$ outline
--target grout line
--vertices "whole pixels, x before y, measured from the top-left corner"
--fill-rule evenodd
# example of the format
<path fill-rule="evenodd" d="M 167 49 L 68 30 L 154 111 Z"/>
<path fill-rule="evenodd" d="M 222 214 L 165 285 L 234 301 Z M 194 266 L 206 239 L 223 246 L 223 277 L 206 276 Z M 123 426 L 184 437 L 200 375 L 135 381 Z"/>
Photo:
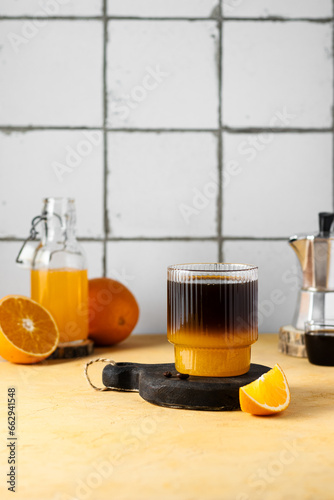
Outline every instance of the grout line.
<path fill-rule="evenodd" d="M 222 62 L 223 50 L 222 46 L 223 32 L 222 34 L 223 27 L 223 23 L 222 19 L 219 23 L 218 58 L 217 64 L 218 78 L 218 98 L 219 102 L 218 109 L 219 131 L 218 142 L 218 185 L 217 208 L 217 223 L 218 245 L 218 262 L 223 262 L 223 252 L 222 229 L 223 205 L 223 139 L 222 128 L 223 124 L 222 111 Z M 219 0 L 219 9 L 220 19 L 222 16 L 222 1 Z"/>
<path fill-rule="evenodd" d="M 23 132 L 21 133 L 32 131 L 44 131 L 42 130 L 51 131 L 61 131 L 66 130 L 70 131 L 72 130 L 76 131 L 85 130 L 89 130 L 98 131 L 103 130 L 103 127 L 97 126 L 80 126 L 82 125 L 75 126 L 59 125 L 61 126 L 45 125 L 47 126 L 39 125 L 34 126 L 30 125 L 0 125 L 0 132 L 8 133 L 15 132 Z"/>
<path fill-rule="evenodd" d="M 187 21 L 202 22 L 204 21 L 215 22 L 220 19 L 218 16 L 206 17 L 171 17 L 161 17 L 155 16 L 147 17 L 125 16 L 109 16 L 105 15 L 99 16 L 50 16 L 47 15 L 43 16 L 0 16 L 0 21 L 7 21 L 28 20 L 35 21 L 33 20 L 54 21 L 107 21 L 105 22 L 114 21 L 168 21 L 166 22 L 175 21 Z"/>
<path fill-rule="evenodd" d="M 274 133 L 282 134 L 289 133 L 299 133 L 301 134 L 306 133 L 317 133 L 332 132 L 332 127 L 312 128 L 300 128 L 296 127 L 286 128 L 254 127 L 234 127 L 224 126 L 223 131 L 233 134 L 256 133 L 269 133 L 267 132 Z"/>
<path fill-rule="evenodd" d="M 281 128 L 259 127 L 236 127 L 222 126 L 218 128 L 205 128 L 201 129 L 187 128 L 152 128 L 148 129 L 140 128 L 116 128 L 112 129 L 105 127 L 91 126 L 93 127 L 85 126 L 16 126 L 0 125 L 0 132 L 10 134 L 10 133 L 19 132 L 24 133 L 34 131 L 76 131 L 85 130 L 129 133 L 208 133 L 227 132 L 232 134 L 273 133 L 281 134 L 290 133 L 296 133 L 300 134 L 307 133 L 332 133 L 334 127 L 310 128 Z"/>
<path fill-rule="evenodd" d="M 23 16 L 25 15 L 19 16 L 0 16 L 0 21 L 20 21 L 18 20 L 27 21 L 32 21 L 36 20 L 47 21 L 103 21 L 105 16 L 50 16 L 46 14 L 45 16 L 37 16 L 31 15 Z"/>
<path fill-rule="evenodd" d="M 178 132 L 176 133 L 191 132 L 203 132 L 216 133 L 218 129 L 214 128 L 205 128 L 201 129 L 197 128 L 140 128 L 142 129 L 136 128 L 110 128 L 109 127 L 108 132 L 124 132 L 137 133 L 135 132 L 151 133 Z"/>
<path fill-rule="evenodd" d="M 103 0 L 103 83 L 102 81 L 103 89 L 103 165 L 103 224 L 104 230 L 103 253 L 103 276 L 105 277 L 107 273 L 107 239 L 109 231 L 108 204 L 108 152 L 108 140 L 106 127 L 107 123 L 107 49 L 108 33 L 107 10 L 107 0 Z"/>
<path fill-rule="evenodd" d="M 179 237 L 175 236 L 169 237 L 112 237 L 106 238 L 108 242 L 136 241 L 148 241 L 152 242 L 159 241 L 218 241 L 219 237 L 215 236 L 191 237 L 183 236 Z M 223 241 L 286 241 L 289 239 L 290 235 L 286 236 L 270 237 L 264 237 L 236 236 L 222 236 L 221 239 Z M 91 239 L 79 238 L 79 240 L 95 241 L 97 240 Z"/>
<path fill-rule="evenodd" d="M 313 18 L 307 18 L 299 17 L 291 18 L 276 16 L 260 17 L 256 18 L 246 17 L 226 17 L 222 16 L 202 17 L 172 17 L 174 16 L 166 17 L 151 16 L 149 17 L 127 16 L 108 16 L 103 14 L 102 16 L 47 16 L 49 15 L 41 16 L 28 15 L 16 16 L 0 16 L 0 21 L 15 21 L 20 20 L 25 21 L 29 20 L 56 21 L 104 21 L 102 22 L 114 21 L 178 21 L 199 22 L 208 21 L 241 22 L 299 22 L 322 23 L 328 23 L 333 22 L 333 17 Z"/>
<path fill-rule="evenodd" d="M 227 236 L 223 237 L 223 241 L 282 241 L 286 242 L 289 240 L 290 234 L 289 236 L 283 237 L 259 237 L 239 236 L 236 237 L 232 236 Z"/>
<path fill-rule="evenodd" d="M 108 242 L 138 241 L 147 241 L 151 242 L 160 241 L 218 241 L 219 237 L 215 236 L 207 237 L 202 237 L 127 237 L 118 237 L 108 238 Z M 239 236 L 222 236 L 221 238 L 222 242 L 227 241 L 284 241 L 286 242 L 289 238 L 289 236 L 283 237 L 261 237 Z"/>
<path fill-rule="evenodd" d="M 215 236 L 191 237 L 182 236 L 178 237 L 173 237 L 106 237 L 108 238 L 100 237 L 77 237 L 78 241 L 83 242 L 93 242 L 97 243 L 114 242 L 145 242 L 178 241 L 190 242 L 193 241 L 218 241 L 219 237 Z M 282 237 L 260 237 L 238 236 L 222 236 L 220 240 L 224 241 L 287 241 L 290 236 Z M 0 243 L 7 243 L 24 242 L 25 238 L 11 236 L 7 237 L 0 237 Z"/>
<path fill-rule="evenodd" d="M 114 237 L 108 238 L 108 242 L 127 242 L 125 241 L 134 242 L 158 242 L 179 241 L 187 242 L 194 241 L 204 241 L 202 242 L 211 241 L 218 241 L 217 236 L 189 237 L 183 236 L 185 237 L 173 237 L 167 236 L 165 237 L 134 237 L 130 238 L 118 237 Z"/>
<path fill-rule="evenodd" d="M 0 242 L 11 242 L 9 243 L 19 242 L 23 243 L 26 239 L 27 238 L 23 238 L 11 236 L 3 236 L 5 237 L 0 237 Z"/>
<path fill-rule="evenodd" d="M 238 21 L 245 22 L 300 22 L 321 23 L 329 23 L 333 21 L 333 16 L 321 18 L 313 18 L 293 17 L 289 18 L 278 16 L 269 16 L 267 17 L 260 17 L 256 18 L 244 17 L 223 17 L 224 22 L 227 21 L 240 22 Z"/>

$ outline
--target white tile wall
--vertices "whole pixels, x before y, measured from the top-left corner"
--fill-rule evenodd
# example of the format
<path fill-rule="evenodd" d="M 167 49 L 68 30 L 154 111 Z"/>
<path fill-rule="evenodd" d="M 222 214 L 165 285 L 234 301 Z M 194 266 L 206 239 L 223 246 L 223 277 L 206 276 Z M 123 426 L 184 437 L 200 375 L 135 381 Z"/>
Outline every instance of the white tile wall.
<path fill-rule="evenodd" d="M 42 27 L 33 26 L 32 21 L 1 21 L 0 26 L 0 66 L 1 70 L 0 89 L 0 124 L 5 125 L 102 126 L 102 24 L 97 21 L 61 21 L 45 20 Z"/>
<path fill-rule="evenodd" d="M 106 274 L 127 283 L 141 306 L 141 318 L 135 332 L 166 332 L 166 265 L 188 261 L 249 261 L 260 265 L 260 331 L 273 331 L 290 322 L 295 305 L 297 262 L 285 239 L 292 233 L 317 230 L 317 211 L 333 209 L 333 106 L 332 0 L 131 0 L 0 0 L 0 252 L 0 295 L 29 292 L 29 274 L 14 265 L 21 239 L 27 236 L 32 217 L 41 211 L 41 199 L 47 196 L 73 196 L 77 201 L 78 233 L 87 252 L 90 278 Z M 272 303 L 281 290 L 283 297 L 280 303 Z"/>
<path fill-rule="evenodd" d="M 300 127 L 307 128 L 332 126 L 333 79 L 332 56 L 332 32 L 331 25 L 300 22 L 283 23 L 279 22 L 229 22 L 224 25 L 223 46 L 223 124 L 233 127 L 247 127 L 251 126 L 268 127 Z M 289 116 L 282 121 L 274 118 L 277 113 L 285 111 Z"/>
<path fill-rule="evenodd" d="M 209 21 L 179 21 L 175 22 L 163 21 L 109 21 L 108 72 L 107 76 L 109 100 L 108 111 L 108 125 L 112 128 L 215 128 L 218 124 L 218 87 L 216 63 L 215 59 L 218 41 L 217 22 Z"/>
<path fill-rule="evenodd" d="M 332 16 L 332 0 L 273 0 L 222 0 L 223 13 L 225 17 L 250 18 L 263 18 L 273 16 L 288 18 L 324 18 Z"/>
<path fill-rule="evenodd" d="M 109 156 L 108 198 L 109 218 L 113 236 L 132 237 L 215 236 L 217 221 L 218 167 L 217 162 L 217 137 L 210 133 L 109 133 Z M 145 164 L 145 171 L 140 167 Z"/>
<path fill-rule="evenodd" d="M 82 0 L 78 1 L 74 0 L 1 0 L 0 7 L 0 15 L 11 16 L 55 16 L 59 17 L 64 16 L 98 16 L 102 14 L 102 0 Z"/>
<path fill-rule="evenodd" d="M 311 233 L 318 228 L 318 211 L 331 211 L 333 182 L 332 133 L 316 134 L 305 133 L 301 134 L 233 134 L 225 133 L 223 139 L 224 149 L 223 218 L 223 233 L 228 236 L 273 237 L 287 237 L 296 233 Z"/>
<path fill-rule="evenodd" d="M 101 131 L 45 131 L 13 132 L 9 134 L 0 133 L 0 198 L 1 202 L 0 221 L 0 236 L 5 237 L 13 236 L 22 238 L 28 236 L 32 217 L 41 213 L 42 201 L 45 197 L 58 196 L 74 197 L 77 203 L 78 235 L 86 237 L 101 237 L 103 233 L 103 155 Z"/>
<path fill-rule="evenodd" d="M 140 317 L 134 333 L 166 333 L 167 287 L 167 265 L 189 262 L 214 262 L 218 259 L 217 245 L 213 242 L 204 242 L 200 241 L 192 242 L 142 242 L 116 242 L 108 244 L 107 263 L 107 276 L 121 281 L 132 290 L 140 306 Z"/>
<path fill-rule="evenodd" d="M 291 324 L 296 306 L 297 302 L 297 297 L 300 281 L 299 265 L 293 250 L 289 246 L 287 242 L 277 241 L 228 241 L 224 243 L 224 260 L 227 262 L 233 262 L 250 263 L 259 267 L 259 331 L 277 333 L 280 327 L 286 325 Z"/>
<path fill-rule="evenodd" d="M 155 17 L 186 17 L 190 18 L 195 17 L 207 17 L 214 16 L 219 5 L 219 0 L 135 0 L 108 0 L 108 15 L 117 16 Z"/>

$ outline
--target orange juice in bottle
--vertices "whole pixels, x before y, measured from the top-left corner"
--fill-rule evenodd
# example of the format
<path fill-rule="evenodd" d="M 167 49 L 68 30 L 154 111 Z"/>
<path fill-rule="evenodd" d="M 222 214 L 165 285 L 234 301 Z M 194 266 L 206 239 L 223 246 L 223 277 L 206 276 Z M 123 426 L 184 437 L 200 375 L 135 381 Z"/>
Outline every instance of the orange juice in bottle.
<path fill-rule="evenodd" d="M 68 268 L 62 268 L 60 269 L 35 269 L 31 270 L 31 298 L 41 304 L 51 313 L 57 324 L 60 332 L 60 342 L 66 342 L 86 339 L 88 335 L 87 309 L 88 299 L 87 270 L 79 270 Z"/>
<path fill-rule="evenodd" d="M 51 313 L 57 324 L 60 332 L 60 343 L 70 343 L 86 339 L 88 335 L 88 281 L 85 257 L 81 248 L 75 237 L 75 209 L 74 200 L 63 198 L 46 198 L 41 220 L 43 228 L 41 242 L 37 249 L 33 260 L 31 274 L 31 298 L 41 304 Z"/>

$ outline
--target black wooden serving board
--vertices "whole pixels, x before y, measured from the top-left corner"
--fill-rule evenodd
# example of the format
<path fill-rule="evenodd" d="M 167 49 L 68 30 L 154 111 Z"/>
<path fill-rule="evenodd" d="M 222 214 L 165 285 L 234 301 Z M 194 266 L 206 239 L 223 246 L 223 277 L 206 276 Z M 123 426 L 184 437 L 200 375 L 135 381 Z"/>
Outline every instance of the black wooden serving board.
<path fill-rule="evenodd" d="M 121 391 L 137 391 L 143 399 L 153 404 L 166 407 L 197 410 L 211 410 L 230 411 L 240 409 L 239 400 L 239 388 L 255 380 L 271 368 L 262 365 L 252 364 L 248 373 L 240 376 L 223 378 L 191 376 L 185 380 L 177 377 L 177 372 L 174 364 L 143 364 L 123 362 L 105 366 L 102 376 L 103 384 L 111 389 Z M 172 372 L 172 377 L 168 378 L 164 376 L 164 372 Z"/>

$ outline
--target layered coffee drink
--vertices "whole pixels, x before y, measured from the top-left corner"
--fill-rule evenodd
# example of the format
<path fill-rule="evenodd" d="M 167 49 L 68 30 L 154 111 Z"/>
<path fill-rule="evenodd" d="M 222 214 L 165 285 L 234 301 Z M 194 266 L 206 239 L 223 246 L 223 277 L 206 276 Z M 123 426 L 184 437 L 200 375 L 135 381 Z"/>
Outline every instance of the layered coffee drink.
<path fill-rule="evenodd" d="M 167 300 L 167 324 L 168 340 L 174 344 L 175 348 L 176 368 L 181 372 L 203 376 L 235 376 L 248 372 L 250 365 L 250 346 L 257 340 L 258 332 L 257 310 L 258 304 L 258 290 L 257 267 L 238 264 L 190 264 L 178 266 L 169 266 L 168 271 Z"/>

